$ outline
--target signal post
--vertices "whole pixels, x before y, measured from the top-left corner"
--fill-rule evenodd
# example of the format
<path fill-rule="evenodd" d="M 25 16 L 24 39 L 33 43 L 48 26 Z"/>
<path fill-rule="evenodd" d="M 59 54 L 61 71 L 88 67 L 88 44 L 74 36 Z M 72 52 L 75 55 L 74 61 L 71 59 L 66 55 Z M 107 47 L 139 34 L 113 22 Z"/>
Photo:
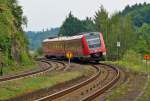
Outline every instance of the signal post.
<path fill-rule="evenodd" d="M 148 81 L 150 77 L 149 74 L 149 69 L 148 64 L 148 60 L 150 60 L 150 55 L 144 55 L 144 59 L 146 62 L 146 68 L 148 76 Z"/>
<path fill-rule="evenodd" d="M 68 60 L 68 69 L 70 66 L 70 61 L 73 57 L 73 53 L 70 51 L 69 50 L 66 54 L 66 56 Z"/>

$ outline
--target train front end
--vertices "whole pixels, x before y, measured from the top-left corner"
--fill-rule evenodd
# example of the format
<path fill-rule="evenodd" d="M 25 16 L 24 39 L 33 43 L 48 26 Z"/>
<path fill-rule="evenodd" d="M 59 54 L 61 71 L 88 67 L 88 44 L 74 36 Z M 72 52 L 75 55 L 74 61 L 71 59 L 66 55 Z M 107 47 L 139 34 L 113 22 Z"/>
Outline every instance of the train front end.
<path fill-rule="evenodd" d="M 85 55 L 91 58 L 92 60 L 97 61 L 102 60 L 104 55 L 106 54 L 106 50 L 104 41 L 102 33 L 98 32 L 93 32 L 85 34 L 82 40 L 83 42 L 83 51 L 84 55 Z"/>

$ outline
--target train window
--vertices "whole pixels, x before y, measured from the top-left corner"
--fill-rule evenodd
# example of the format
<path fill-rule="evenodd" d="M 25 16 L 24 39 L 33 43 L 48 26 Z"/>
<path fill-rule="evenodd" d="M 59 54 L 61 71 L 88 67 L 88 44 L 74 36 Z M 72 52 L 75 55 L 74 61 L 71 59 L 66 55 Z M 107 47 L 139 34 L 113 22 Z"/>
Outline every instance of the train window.
<path fill-rule="evenodd" d="M 100 47 L 101 42 L 100 44 L 100 38 L 98 37 L 100 37 L 98 33 L 97 34 L 96 33 L 92 34 L 86 35 L 86 38 L 89 48 L 96 48 Z"/>

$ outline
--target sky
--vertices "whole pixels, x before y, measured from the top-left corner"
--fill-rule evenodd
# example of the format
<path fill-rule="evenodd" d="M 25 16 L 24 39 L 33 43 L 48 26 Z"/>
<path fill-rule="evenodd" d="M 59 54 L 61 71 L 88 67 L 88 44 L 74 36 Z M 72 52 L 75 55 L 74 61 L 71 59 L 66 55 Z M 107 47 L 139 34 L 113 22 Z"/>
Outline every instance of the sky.
<path fill-rule="evenodd" d="M 43 29 L 47 29 L 58 27 L 60 27 L 65 19 L 69 13 L 71 11 L 73 15 L 77 17 L 82 20 L 83 19 L 84 19 L 87 17 L 94 17 L 96 11 L 98 11 L 100 6 L 103 5 L 106 10 L 108 11 L 109 15 L 110 15 L 118 11 L 119 11 L 123 10 L 126 5 L 133 5 L 137 3 L 141 3 L 145 2 L 150 3 L 150 0 L 18 0 L 19 4 L 23 7 L 24 15 L 27 16 L 28 20 L 28 24 L 27 28 L 25 27 L 23 28 L 27 31 L 40 31 Z"/>

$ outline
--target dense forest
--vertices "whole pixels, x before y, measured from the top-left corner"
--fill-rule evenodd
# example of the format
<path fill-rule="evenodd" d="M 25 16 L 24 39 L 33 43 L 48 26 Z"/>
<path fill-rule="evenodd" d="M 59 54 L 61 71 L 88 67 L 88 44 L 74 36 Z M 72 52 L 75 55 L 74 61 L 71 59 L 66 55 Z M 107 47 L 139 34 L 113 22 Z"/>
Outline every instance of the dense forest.
<path fill-rule="evenodd" d="M 68 16 L 65 21 L 64 21 L 62 26 L 61 27 L 59 32 L 59 36 L 65 36 L 63 35 L 71 36 L 80 32 L 90 31 L 94 31 L 94 24 L 92 20 L 92 19 L 87 17 L 86 20 L 80 20 L 72 15 L 71 11 Z"/>
<path fill-rule="evenodd" d="M 130 7 L 131 6 L 126 6 L 125 9 L 121 12 L 119 13 L 124 16 L 128 16 L 128 15 L 132 16 L 132 18 L 133 22 L 136 27 L 140 27 L 144 24 L 142 23 L 146 23 L 150 24 L 150 4 L 149 4 L 143 3 L 145 4 L 136 4 Z"/>
<path fill-rule="evenodd" d="M 107 49 L 107 59 L 112 60 L 118 59 L 118 55 L 117 51 L 119 51 L 119 59 L 123 58 L 126 53 L 130 50 L 131 50 L 141 55 L 148 54 L 150 54 L 150 4 L 142 3 L 144 4 L 136 4 L 132 6 L 126 6 L 124 10 L 113 14 L 110 17 L 106 9 L 102 6 L 99 9 L 92 18 L 87 17 L 85 20 L 81 20 L 76 17 L 70 12 L 60 28 L 55 28 L 44 30 L 40 32 L 28 32 L 25 34 L 22 27 L 27 25 L 27 19 L 23 14 L 22 7 L 18 5 L 18 4 L 17 0 L 0 0 L 0 63 L 2 63 L 7 66 L 12 65 L 29 64 L 31 59 L 30 58 L 28 52 L 29 49 L 36 50 L 40 47 L 41 47 L 41 43 L 44 39 L 49 37 L 64 36 L 70 36 L 75 35 L 81 32 L 85 32 L 98 31 L 103 33 L 103 34 Z M 121 47 L 117 48 L 116 44 L 117 44 L 118 40 L 121 44 Z"/>
<path fill-rule="evenodd" d="M 98 31 L 103 33 L 107 49 L 107 58 L 111 60 L 117 59 L 118 55 L 117 51 L 120 51 L 119 52 L 119 57 L 122 58 L 125 53 L 129 50 L 131 49 L 138 53 L 142 55 L 150 53 L 150 30 L 149 32 L 150 26 L 150 4 L 142 3 L 144 4 L 136 4 L 132 6 L 127 5 L 123 11 L 117 12 L 113 14 L 112 13 L 111 17 L 102 5 L 97 12 L 95 14 L 93 18 L 91 18 L 87 17 L 85 20 L 81 20 L 76 17 L 70 12 L 60 28 L 52 29 L 39 32 L 27 32 L 27 35 L 29 39 L 30 45 L 29 44 L 30 49 L 35 50 L 42 46 L 41 45 L 42 40 L 48 37 L 63 36 L 70 36 L 75 35 L 79 33 L 84 32 Z M 116 46 L 117 41 L 121 42 L 121 47 L 118 49 Z"/>
<path fill-rule="evenodd" d="M 43 31 L 37 31 L 39 32 L 31 31 L 26 32 L 27 37 L 29 41 L 29 49 L 32 50 L 36 51 L 38 49 L 42 47 L 42 45 L 41 45 L 43 40 L 49 37 L 57 37 L 59 32 L 59 28 L 50 28 L 52 29 L 48 29 L 44 30 L 43 28 Z"/>
<path fill-rule="evenodd" d="M 150 53 L 150 4 L 143 3 L 145 4 L 136 4 L 132 6 L 126 6 L 124 10 L 120 12 L 117 12 L 113 14 L 112 13 L 111 17 L 102 5 L 99 10 L 95 14 L 93 19 L 89 18 L 84 19 L 86 20 L 81 20 L 73 16 L 74 15 L 70 12 L 68 16 L 63 23 L 60 29 L 59 36 L 68 35 L 70 36 L 75 35 L 78 33 L 82 32 L 97 31 L 102 32 L 104 37 L 107 49 L 107 57 L 109 60 L 113 60 L 118 58 L 118 52 L 116 51 L 119 51 L 119 58 L 122 58 L 125 53 L 129 50 L 132 50 L 136 52 L 141 55 Z M 121 47 L 119 48 L 117 48 L 117 42 L 119 42 L 121 43 Z"/>
<path fill-rule="evenodd" d="M 23 16 L 23 14 L 22 7 L 18 5 L 17 0 L 0 0 L 0 62 L 3 62 L 5 66 L 6 65 L 9 65 L 28 64 L 30 61 L 28 53 L 28 42 L 26 36 L 25 38 L 25 33 L 23 32 L 22 25 L 26 25 L 27 24 L 27 20 L 25 16 Z"/>

